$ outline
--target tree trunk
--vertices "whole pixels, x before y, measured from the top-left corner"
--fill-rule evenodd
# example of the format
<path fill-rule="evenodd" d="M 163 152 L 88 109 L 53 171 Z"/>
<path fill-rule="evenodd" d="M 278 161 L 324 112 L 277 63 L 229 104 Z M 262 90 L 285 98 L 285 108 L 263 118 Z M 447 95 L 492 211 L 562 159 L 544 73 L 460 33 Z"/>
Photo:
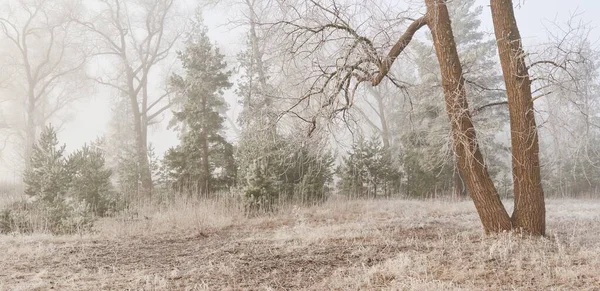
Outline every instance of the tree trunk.
<path fill-rule="evenodd" d="M 202 178 L 203 186 L 202 184 L 201 194 L 208 198 L 207 194 L 211 193 L 212 188 L 211 181 L 212 177 L 210 169 L 209 154 L 208 138 L 207 129 L 205 125 L 201 130 L 201 142 L 202 160 L 203 180 Z M 201 109 L 206 116 L 207 111 L 208 112 L 206 96 L 203 95 L 201 103 L 202 108 Z"/>
<path fill-rule="evenodd" d="M 152 173 L 151 175 L 150 164 L 148 159 L 147 140 L 147 132 L 146 127 L 142 122 L 141 115 L 138 107 L 136 95 L 129 96 L 132 108 L 134 121 L 136 146 L 136 152 L 140 174 L 141 190 L 141 194 L 145 196 L 151 196 L 153 188 Z"/>
<path fill-rule="evenodd" d="M 444 0 L 425 0 L 427 7 L 427 24 L 430 29 L 440 68 L 447 112 L 451 125 L 454 151 L 457 156 L 458 167 L 461 174 L 465 179 L 468 191 L 473 200 L 486 233 L 506 231 L 511 229 L 511 220 L 503 205 L 490 177 L 478 145 L 475 131 L 469 111 L 464 84 L 462 69 L 456 47 L 447 8 Z"/>
<path fill-rule="evenodd" d="M 153 184 L 152 177 L 148 155 L 147 131 L 144 127 L 140 120 L 140 124 L 136 126 L 136 135 L 137 153 L 140 173 L 141 187 L 142 194 L 146 196 L 151 196 L 153 188 Z"/>
<path fill-rule="evenodd" d="M 25 168 L 29 168 L 31 160 L 31 156 L 33 151 L 33 147 L 36 142 L 36 127 L 35 116 L 36 112 L 35 103 L 35 97 L 33 96 L 33 92 L 30 92 L 30 96 L 28 96 L 28 101 L 26 105 L 27 109 L 27 116 L 25 132 L 25 145 L 24 154 Z"/>
<path fill-rule="evenodd" d="M 533 107 L 529 73 L 525 62 L 520 35 L 514 14 L 512 0 L 491 0 L 491 9 L 496 39 L 507 92 L 510 118 L 512 154 L 512 166 L 514 185 L 514 209 L 512 220 L 514 227 L 534 235 L 545 235 L 545 205 L 540 173 L 538 137 Z"/>
<path fill-rule="evenodd" d="M 384 102 L 383 97 L 378 91 L 371 87 L 368 87 L 377 102 L 378 108 L 378 115 L 380 119 L 381 126 L 381 130 L 383 145 L 386 150 L 390 148 L 390 136 L 388 124 L 387 119 L 385 113 L 385 106 Z"/>

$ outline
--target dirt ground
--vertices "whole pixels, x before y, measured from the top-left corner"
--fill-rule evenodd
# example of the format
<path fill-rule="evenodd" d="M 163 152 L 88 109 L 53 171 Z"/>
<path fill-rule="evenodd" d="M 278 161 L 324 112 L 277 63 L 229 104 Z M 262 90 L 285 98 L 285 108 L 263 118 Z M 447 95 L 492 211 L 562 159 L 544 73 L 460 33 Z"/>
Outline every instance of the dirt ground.
<path fill-rule="evenodd" d="M 105 229 L 117 227 L 122 223 L 139 228 L 139 232 L 107 234 L 102 228 L 94 234 L 76 236 L 54 237 L 46 235 L 6 236 L 0 238 L 0 290 L 329 290 L 600 290 L 600 244 L 597 240 L 600 229 L 600 203 L 580 201 L 550 201 L 549 206 L 549 237 L 539 239 L 525 238 L 512 234 L 487 237 L 482 234 L 470 202 L 421 202 L 396 200 L 368 202 L 343 202 L 305 209 L 295 208 L 276 216 L 236 220 L 221 226 L 185 227 L 181 225 L 145 231 L 145 227 L 159 223 L 160 217 L 146 217 L 139 221 L 106 222 Z"/>

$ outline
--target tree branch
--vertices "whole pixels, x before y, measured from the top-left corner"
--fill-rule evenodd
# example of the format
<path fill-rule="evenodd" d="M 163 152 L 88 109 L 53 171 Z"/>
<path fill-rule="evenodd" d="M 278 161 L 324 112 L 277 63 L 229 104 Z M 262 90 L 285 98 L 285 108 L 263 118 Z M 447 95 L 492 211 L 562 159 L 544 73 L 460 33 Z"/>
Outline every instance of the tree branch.
<path fill-rule="evenodd" d="M 383 79 L 388 73 L 393 63 L 400 54 L 408 45 L 412 39 L 415 33 L 421 28 L 427 24 L 428 19 L 427 15 L 419 18 L 412 22 L 396 43 L 392 48 L 385 59 L 381 61 L 378 75 L 373 78 L 372 82 L 372 86 L 376 86 L 381 83 Z"/>

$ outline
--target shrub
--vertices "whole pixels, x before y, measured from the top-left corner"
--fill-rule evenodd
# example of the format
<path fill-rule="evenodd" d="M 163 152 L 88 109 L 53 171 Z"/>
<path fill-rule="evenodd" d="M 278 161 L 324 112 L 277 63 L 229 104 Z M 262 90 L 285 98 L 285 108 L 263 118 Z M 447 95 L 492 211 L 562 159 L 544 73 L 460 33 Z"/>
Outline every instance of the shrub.
<path fill-rule="evenodd" d="M 42 214 L 44 225 L 44 230 L 46 230 L 53 234 L 69 234 L 78 233 L 90 230 L 95 219 L 93 212 L 85 202 L 76 200 L 77 199 L 66 198 L 68 199 L 59 199 L 51 203 L 44 202 L 40 203 L 34 203 L 35 208 Z"/>
<path fill-rule="evenodd" d="M 124 209 L 126 204 L 123 198 L 114 190 L 110 181 L 111 171 L 106 168 L 104 154 L 100 147 L 104 141 L 100 139 L 90 145 L 85 145 L 67 158 L 64 157 L 65 145 L 60 146 L 54 129 L 48 125 L 41 134 L 40 139 L 34 147 L 29 165 L 25 172 L 24 181 L 26 186 L 25 193 L 32 198 L 30 203 L 22 202 L 14 203 L 0 212 L 0 233 L 19 232 L 46 231 L 56 234 L 66 234 L 78 232 L 90 229 L 96 216 L 105 216 Z"/>
<path fill-rule="evenodd" d="M 80 201 L 84 202 L 95 215 L 104 216 L 117 210 L 117 208 L 122 207 L 122 199 L 115 192 L 110 181 L 111 170 L 106 168 L 104 154 L 95 143 L 90 146 L 86 145 L 69 156 L 67 166 L 70 172 L 69 196 L 73 197 Z"/>
<path fill-rule="evenodd" d="M 30 209 L 31 205 L 25 201 L 18 201 L 9 205 L 0 212 L 0 233 L 10 233 L 14 232 L 21 233 L 29 233 L 33 231 L 33 225 L 31 221 Z"/>
<path fill-rule="evenodd" d="M 69 234 L 83 232 L 89 230 L 93 225 L 95 219 L 92 213 L 84 203 L 73 199 L 57 199 L 51 202 L 42 200 L 30 202 L 22 201 L 15 202 L 4 209 L 0 212 L 0 233 L 30 233 L 36 231 L 47 232 L 54 234 Z"/>

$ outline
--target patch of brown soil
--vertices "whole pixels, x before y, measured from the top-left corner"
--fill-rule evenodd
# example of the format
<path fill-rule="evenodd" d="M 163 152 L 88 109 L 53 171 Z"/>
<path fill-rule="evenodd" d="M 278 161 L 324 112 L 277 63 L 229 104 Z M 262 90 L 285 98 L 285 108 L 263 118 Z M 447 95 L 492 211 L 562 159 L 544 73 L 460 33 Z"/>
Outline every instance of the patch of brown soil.
<path fill-rule="evenodd" d="M 401 243 L 408 237 L 425 240 L 434 238 L 430 229 L 406 230 L 394 227 L 388 230 L 391 238 L 396 237 L 398 244 L 369 237 L 347 238 L 330 238 L 306 244 L 298 240 L 283 240 L 253 239 L 248 232 L 241 232 L 236 227 L 225 231 L 190 235 L 172 233 L 150 237 L 136 237 L 119 240 L 95 240 L 55 243 L 48 248 L 53 249 L 36 258 L 14 261 L 9 265 L 5 264 L 0 278 L 7 286 L 22 284 L 35 278 L 40 286 L 64 290 L 76 286 L 78 290 L 121 289 L 149 286 L 159 289 L 181 290 L 186 288 L 231 289 L 251 289 L 262 288 L 289 289 L 309 288 L 338 269 L 361 266 L 370 267 L 410 247 Z"/>

